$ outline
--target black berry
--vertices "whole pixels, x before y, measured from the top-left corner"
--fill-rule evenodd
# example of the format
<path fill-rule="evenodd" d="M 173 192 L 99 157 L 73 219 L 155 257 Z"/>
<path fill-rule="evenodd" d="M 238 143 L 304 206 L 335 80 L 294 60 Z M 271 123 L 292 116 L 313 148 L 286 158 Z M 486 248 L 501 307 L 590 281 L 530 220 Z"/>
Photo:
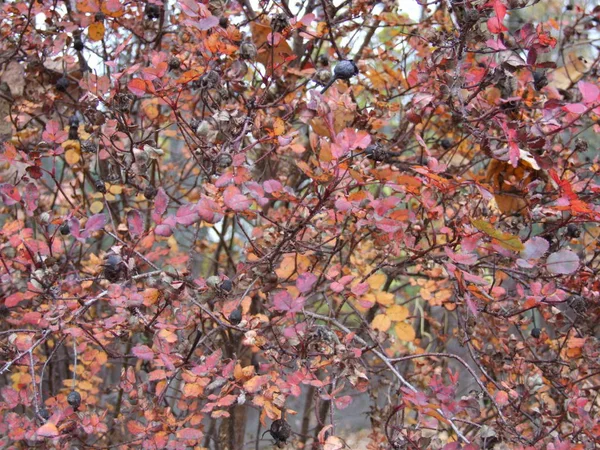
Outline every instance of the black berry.
<path fill-rule="evenodd" d="M 231 312 L 228 318 L 229 322 L 234 325 L 238 325 L 241 322 L 242 318 L 242 312 L 240 307 L 237 308 Z"/>
<path fill-rule="evenodd" d="M 70 227 L 68 223 L 69 222 L 65 222 L 60 226 L 59 230 L 62 236 L 63 235 L 68 235 L 70 232 Z"/>
<path fill-rule="evenodd" d="M 81 396 L 77 391 L 73 390 L 68 394 L 67 398 L 67 402 L 72 406 L 76 412 L 81 404 Z"/>
<path fill-rule="evenodd" d="M 536 327 L 531 330 L 531 336 L 536 339 L 538 339 L 541 335 L 541 329 Z"/>
<path fill-rule="evenodd" d="M 57 80 L 55 85 L 56 89 L 60 92 L 64 92 L 66 91 L 70 84 L 69 80 L 67 77 L 63 76 L 64 77 L 61 77 Z"/>

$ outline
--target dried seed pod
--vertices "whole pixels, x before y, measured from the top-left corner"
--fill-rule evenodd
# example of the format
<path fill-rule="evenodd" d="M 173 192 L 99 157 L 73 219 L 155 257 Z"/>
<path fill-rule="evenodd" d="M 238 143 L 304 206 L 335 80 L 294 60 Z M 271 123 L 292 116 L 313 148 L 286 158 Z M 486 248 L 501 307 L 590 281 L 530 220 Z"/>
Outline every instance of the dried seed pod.
<path fill-rule="evenodd" d="M 232 156 L 228 153 L 222 153 L 220 154 L 219 154 L 216 161 L 218 166 L 219 167 L 224 169 L 230 167 L 233 162 L 233 160 Z"/>
<path fill-rule="evenodd" d="M 81 396 L 78 391 L 73 390 L 68 394 L 67 398 L 67 402 L 71 405 L 76 412 L 81 404 Z"/>
<path fill-rule="evenodd" d="M 91 139 L 87 139 L 81 142 L 81 151 L 84 153 L 96 153 L 98 149 L 98 144 Z"/>
<path fill-rule="evenodd" d="M 241 58 L 247 60 L 251 60 L 251 61 L 255 59 L 257 54 L 257 49 L 256 45 L 251 42 L 243 42 L 240 47 L 239 52 L 239 54 Z"/>
<path fill-rule="evenodd" d="M 173 56 L 169 59 L 168 64 L 169 68 L 172 70 L 177 70 L 179 69 L 181 65 L 181 61 L 177 57 Z"/>
<path fill-rule="evenodd" d="M 158 19 L 160 16 L 160 9 L 158 5 L 148 3 L 145 8 L 145 14 L 147 18 L 151 20 Z"/>
<path fill-rule="evenodd" d="M 275 442 L 278 447 L 282 448 L 284 446 L 281 444 L 286 444 L 291 435 L 291 427 L 285 419 L 278 419 L 273 421 L 269 431 Z"/>
<path fill-rule="evenodd" d="M 112 283 L 117 282 L 126 269 L 125 263 L 123 261 L 120 255 L 114 254 L 110 254 L 106 259 L 104 266 L 104 277 Z"/>
<path fill-rule="evenodd" d="M 368 159 L 375 161 L 384 161 L 388 158 L 388 153 L 386 149 L 379 143 L 375 143 L 368 146 L 365 150 L 365 154 Z"/>
<path fill-rule="evenodd" d="M 332 76 L 331 71 L 325 68 L 320 68 L 322 69 L 317 70 L 314 77 L 315 81 L 322 85 L 325 85 L 331 81 Z"/>
<path fill-rule="evenodd" d="M 219 84 L 220 80 L 220 76 L 217 72 L 213 70 L 209 70 L 199 79 L 200 85 L 199 87 L 203 89 L 210 89 L 215 87 Z"/>
<path fill-rule="evenodd" d="M 286 29 L 289 25 L 289 21 L 287 16 L 283 13 L 278 13 L 273 16 L 270 24 L 273 31 L 274 32 L 281 32 Z"/>
<path fill-rule="evenodd" d="M 133 104 L 134 99 L 132 95 L 127 93 L 117 93 L 114 97 L 113 103 L 115 108 L 121 112 L 128 112 Z"/>
<path fill-rule="evenodd" d="M 231 312 L 228 318 L 229 322 L 234 325 L 238 325 L 241 321 L 242 319 L 242 311 L 240 307 L 237 308 Z"/>

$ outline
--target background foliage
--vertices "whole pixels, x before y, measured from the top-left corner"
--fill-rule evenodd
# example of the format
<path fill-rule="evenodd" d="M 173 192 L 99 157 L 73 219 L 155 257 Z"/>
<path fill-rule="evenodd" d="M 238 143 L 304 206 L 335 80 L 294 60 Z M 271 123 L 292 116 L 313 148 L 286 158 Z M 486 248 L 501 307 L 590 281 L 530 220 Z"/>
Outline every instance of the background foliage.
<path fill-rule="evenodd" d="M 211 1 L 31 0 L 0 4 L 0 132 L 3 142 L 0 152 L 0 445 L 4 448 L 198 448 L 235 449 L 269 447 L 348 449 L 343 428 L 369 424 L 368 448 L 443 448 L 585 449 L 597 447 L 600 368 L 597 143 L 599 102 L 597 42 L 600 8 L 592 2 L 539 2 L 532 0 L 420 1 L 420 21 L 407 17 L 393 1 Z M 322 91 L 340 60 L 354 60 L 359 73 Z M 351 410 L 368 412 L 359 425 Z"/>

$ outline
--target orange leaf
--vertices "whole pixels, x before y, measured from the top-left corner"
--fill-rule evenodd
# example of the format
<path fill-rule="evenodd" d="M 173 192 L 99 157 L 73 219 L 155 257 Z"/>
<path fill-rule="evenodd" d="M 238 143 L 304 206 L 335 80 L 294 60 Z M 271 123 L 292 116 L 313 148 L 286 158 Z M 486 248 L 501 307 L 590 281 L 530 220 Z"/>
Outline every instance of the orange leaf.
<path fill-rule="evenodd" d="M 103 39 L 105 32 L 105 27 L 103 22 L 101 21 L 97 21 L 99 22 L 93 22 L 88 28 L 88 35 L 91 41 L 99 41 Z"/>

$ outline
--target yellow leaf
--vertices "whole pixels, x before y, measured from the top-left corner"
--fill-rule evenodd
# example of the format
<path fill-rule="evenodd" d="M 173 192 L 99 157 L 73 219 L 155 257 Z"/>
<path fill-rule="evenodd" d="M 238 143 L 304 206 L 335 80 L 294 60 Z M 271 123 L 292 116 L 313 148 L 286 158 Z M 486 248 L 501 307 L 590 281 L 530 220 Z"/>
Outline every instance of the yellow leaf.
<path fill-rule="evenodd" d="M 387 278 L 385 274 L 381 273 L 377 273 L 368 278 L 367 281 L 371 289 L 375 290 L 380 289 L 382 288 Z"/>
<path fill-rule="evenodd" d="M 265 124 L 265 128 L 269 135 L 274 136 L 280 136 L 284 134 L 285 130 L 285 125 L 284 121 L 280 118 L 276 117 L 272 119 L 272 123 L 267 123 Z"/>
<path fill-rule="evenodd" d="M 178 339 L 176 334 L 166 329 L 163 329 L 159 331 L 158 336 L 163 339 L 167 342 L 169 343 L 173 343 L 177 341 Z"/>
<path fill-rule="evenodd" d="M 151 120 L 155 120 L 159 115 L 160 114 L 158 109 L 156 105 L 155 104 L 154 105 L 152 100 L 150 101 L 146 101 L 144 105 L 143 106 L 143 110 L 147 117 Z"/>
<path fill-rule="evenodd" d="M 380 314 L 376 315 L 371 325 L 373 329 L 378 330 L 385 332 L 389 329 L 391 325 L 391 321 L 389 317 L 388 317 L 384 314 Z"/>
<path fill-rule="evenodd" d="M 70 149 L 65 152 L 65 159 L 67 163 L 71 166 L 77 164 L 80 160 L 80 153 L 74 149 Z"/>
<path fill-rule="evenodd" d="M 96 214 L 100 212 L 104 209 L 104 203 L 100 201 L 95 201 L 91 204 L 90 208 L 90 212 L 91 210 L 92 214 Z"/>
<path fill-rule="evenodd" d="M 394 304 L 394 296 L 392 293 L 386 292 L 378 292 L 374 295 L 376 296 L 377 303 L 383 306 L 390 306 Z"/>
<path fill-rule="evenodd" d="M 122 193 L 123 187 L 122 185 L 111 185 L 109 189 L 109 191 L 111 194 L 118 195 Z"/>
<path fill-rule="evenodd" d="M 409 312 L 407 308 L 401 305 L 392 305 L 386 310 L 386 314 L 390 319 L 391 321 L 398 322 L 405 320 L 409 316 Z"/>
<path fill-rule="evenodd" d="M 98 21 L 91 24 L 88 29 L 88 35 L 91 41 L 99 41 L 103 39 L 105 32 L 105 27 L 103 22 L 102 21 Z"/>
<path fill-rule="evenodd" d="M 398 338 L 404 341 L 412 342 L 416 338 L 416 334 L 414 328 L 409 324 L 405 322 L 400 322 L 395 325 L 395 331 Z"/>

